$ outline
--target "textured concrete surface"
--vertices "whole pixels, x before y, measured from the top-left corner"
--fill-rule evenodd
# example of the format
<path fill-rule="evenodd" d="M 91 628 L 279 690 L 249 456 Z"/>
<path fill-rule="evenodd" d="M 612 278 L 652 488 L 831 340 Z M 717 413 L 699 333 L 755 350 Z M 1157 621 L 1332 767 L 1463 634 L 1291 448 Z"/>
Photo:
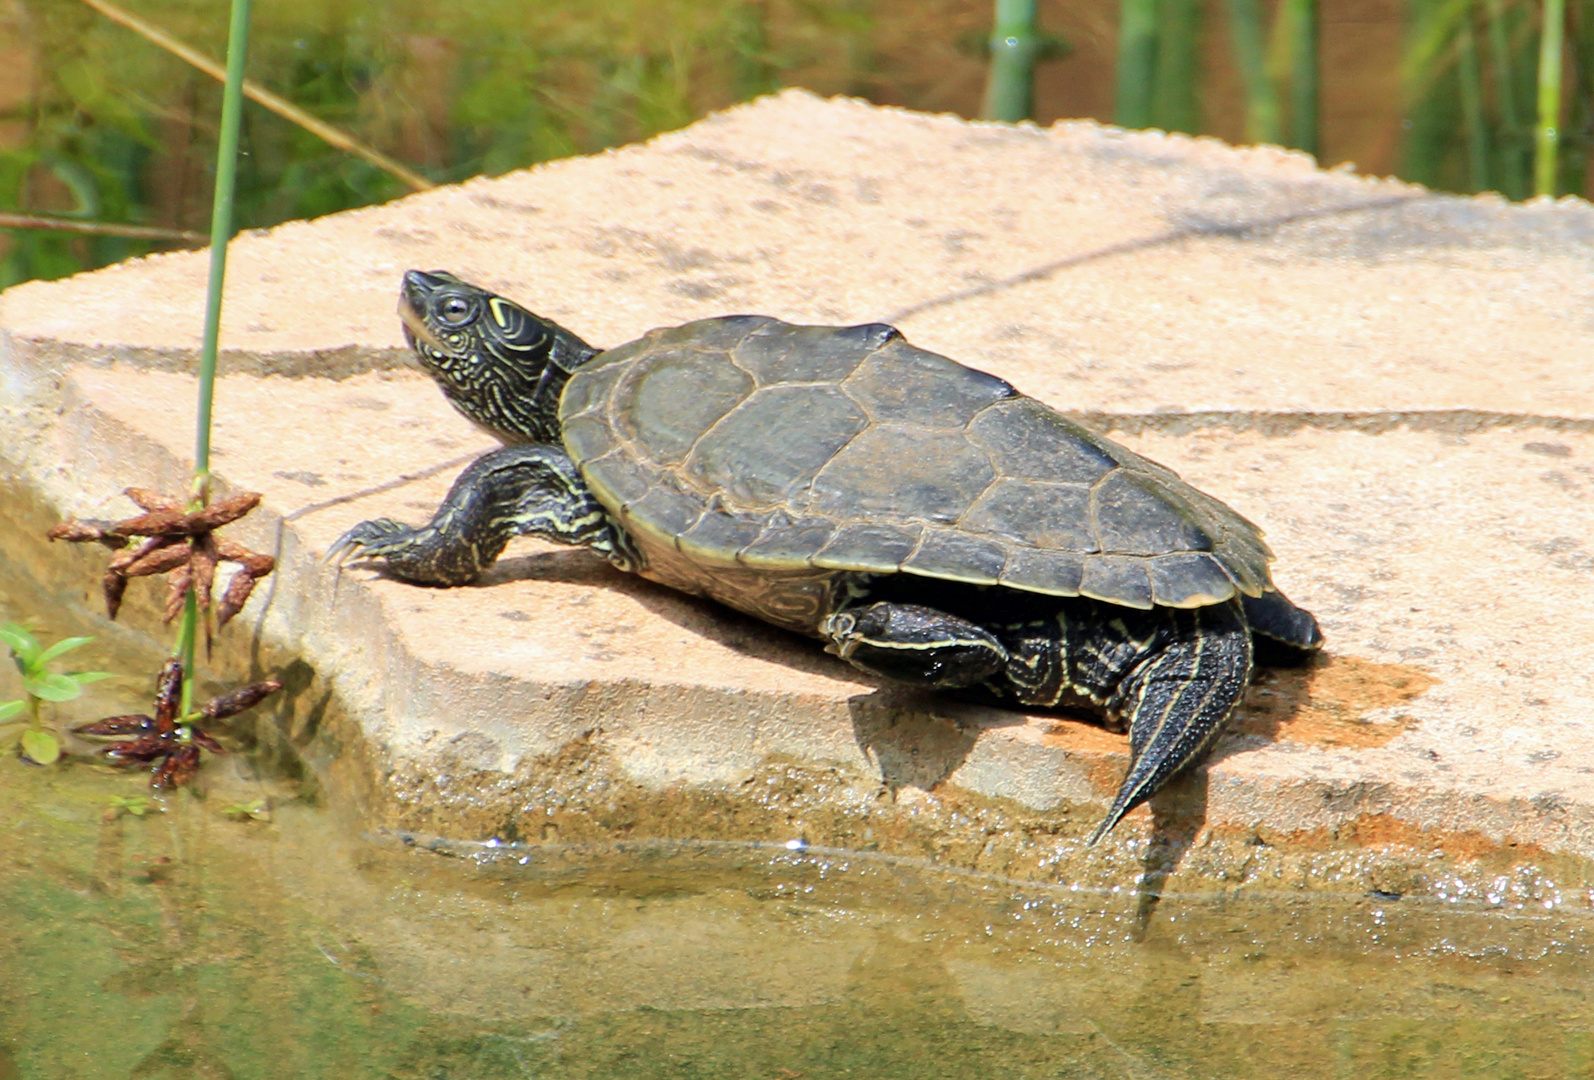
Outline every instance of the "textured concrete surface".
<path fill-rule="evenodd" d="M 788 92 L 637 146 L 239 238 L 230 265 L 214 464 L 226 485 L 267 494 L 240 538 L 282 551 L 282 572 L 251 609 L 253 631 L 310 661 L 357 719 L 393 824 L 538 836 L 532 818 L 597 829 L 618 800 L 654 800 L 659 831 L 779 835 L 926 852 L 1005 873 L 1062 873 L 1122 775 L 1124 740 L 1081 721 L 1000 713 L 881 689 L 801 641 L 613 571 L 587 555 L 523 541 L 475 588 L 421 590 L 359 570 L 335 575 L 315 560 L 345 527 L 373 515 L 424 520 L 464 461 L 489 446 L 405 360 L 393 307 L 404 268 L 445 268 L 513 296 L 603 346 L 659 325 L 742 310 L 813 322 L 895 321 L 916 343 L 991 370 L 1062 409 L 1087 416 L 1263 525 L 1278 554 L 1277 580 L 1324 622 L 1329 658 L 1313 670 L 1264 674 L 1208 771 L 1119 829 L 1129 847 L 1149 833 L 1181 855 L 1180 873 L 1256 876 L 1257 851 L 1378 850 L 1408 869 L 1431 855 L 1594 857 L 1594 662 L 1594 393 L 1585 344 L 1594 326 L 1594 210 L 1575 200 L 1515 206 L 1316 170 L 1302 155 L 1071 123 L 1044 130 L 967 123 Z M 187 464 L 204 253 L 156 257 L 0 296 L 10 467 L 66 513 L 119 517 L 127 483 L 179 487 Z M 829 777 L 783 809 L 753 792 L 775 769 Z M 600 771 L 609 793 L 572 818 Z"/>

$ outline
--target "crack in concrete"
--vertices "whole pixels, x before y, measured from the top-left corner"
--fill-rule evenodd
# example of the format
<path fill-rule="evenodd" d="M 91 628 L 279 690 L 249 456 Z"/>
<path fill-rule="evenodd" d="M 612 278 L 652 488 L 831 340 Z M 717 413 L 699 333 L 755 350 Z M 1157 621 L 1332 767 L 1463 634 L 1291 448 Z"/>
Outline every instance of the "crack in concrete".
<path fill-rule="evenodd" d="M 416 481 L 426 479 L 453 468 L 462 467 L 487 451 L 479 450 L 452 458 L 441 463 L 415 472 L 404 474 L 383 483 L 325 500 L 303 506 L 283 516 L 282 521 L 286 523 L 298 520 L 312 513 L 390 491 Z"/>
<path fill-rule="evenodd" d="M 1061 271 L 1122 255 L 1169 245 L 1185 240 L 1210 237 L 1239 238 L 1300 222 L 1347 214 L 1373 211 L 1435 199 L 1428 194 L 1404 194 L 1357 203 L 1295 210 L 1239 223 L 1196 223 L 1066 257 L 1005 278 L 917 302 L 883 317 L 880 321 L 893 324 L 930 310 L 993 294 L 1025 284 L 1045 279 Z"/>
<path fill-rule="evenodd" d="M 1269 436 L 1287 436 L 1303 430 L 1348 431 L 1377 435 L 1397 429 L 1463 435 L 1494 429 L 1544 429 L 1594 435 L 1594 417 L 1570 417 L 1460 409 L 1443 410 L 1337 411 L 1278 412 L 1261 410 L 1221 410 L 1135 414 L 1092 411 L 1071 411 L 1067 415 L 1083 424 L 1102 432 L 1184 434 L 1199 430 L 1217 428 L 1258 433 Z"/>
<path fill-rule="evenodd" d="M 1303 430 L 1348 431 L 1377 435 L 1398 429 L 1459 435 L 1498 429 L 1532 429 L 1594 434 L 1594 417 L 1567 417 L 1469 410 L 1271 412 L 1262 410 L 1204 411 L 1139 414 L 1090 411 L 1066 413 L 1073 419 L 1100 432 L 1136 435 L 1147 433 L 1179 435 L 1218 428 L 1282 438 Z M 475 451 L 376 485 L 306 505 L 283 516 L 284 523 L 295 521 L 322 510 L 381 494 L 469 463 L 485 451 Z"/>

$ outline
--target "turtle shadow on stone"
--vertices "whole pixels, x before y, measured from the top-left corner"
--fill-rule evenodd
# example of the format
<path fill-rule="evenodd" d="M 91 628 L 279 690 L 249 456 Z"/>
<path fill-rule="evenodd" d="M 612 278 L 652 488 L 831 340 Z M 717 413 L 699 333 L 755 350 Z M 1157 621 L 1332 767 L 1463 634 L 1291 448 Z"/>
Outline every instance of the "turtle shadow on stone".
<path fill-rule="evenodd" d="M 865 756 L 878 768 L 881 781 L 894 797 L 907 786 L 930 793 L 962 766 L 983 731 L 991 727 L 1022 725 L 1027 721 L 1025 715 L 975 703 L 970 703 L 903 686 L 885 686 L 871 693 L 855 695 L 847 699 L 856 743 Z"/>
<path fill-rule="evenodd" d="M 583 548 L 559 548 L 500 558 L 466 588 L 486 588 L 517 581 L 536 581 L 612 588 L 625 586 L 638 581 L 637 577 L 615 569 L 603 558 Z"/>
<path fill-rule="evenodd" d="M 992 728 L 1025 725 L 1034 715 L 1110 730 L 1103 716 L 1080 708 L 1037 709 L 1021 714 L 980 702 L 940 696 L 907 688 L 887 687 L 869 694 L 857 695 L 848 700 L 857 745 L 879 770 L 881 780 L 894 799 L 904 787 L 933 792 L 963 765 L 982 734 Z M 1137 885 L 1139 896 L 1134 933 L 1143 937 L 1158 904 L 1164 884 L 1177 869 L 1206 822 L 1208 783 L 1205 766 L 1175 776 L 1147 802 L 1153 824 Z"/>
<path fill-rule="evenodd" d="M 482 575 L 472 587 L 488 587 L 514 581 L 542 581 L 609 589 L 626 594 L 654 615 L 743 656 L 779 665 L 808 674 L 817 674 L 856 683 L 876 683 L 881 681 L 824 653 L 820 644 L 812 639 L 780 629 L 709 600 L 689 595 L 614 568 L 605 559 L 589 551 L 572 547 L 500 559 Z"/>
<path fill-rule="evenodd" d="M 824 653 L 818 642 L 780 629 L 709 600 L 688 595 L 613 568 L 606 560 L 585 549 L 553 549 L 499 559 L 473 587 L 489 587 L 513 581 L 545 581 L 623 591 L 654 615 L 739 654 L 799 671 L 857 683 L 875 683 L 878 689 L 847 698 L 857 746 L 879 769 L 881 781 L 894 797 L 905 787 L 932 793 L 963 765 L 985 729 L 1024 725 L 1033 714 L 1112 731 L 1114 726 L 1093 709 L 1065 706 L 1011 711 L 973 695 L 950 696 L 885 682 Z M 1148 802 L 1153 824 L 1139 885 L 1141 896 L 1135 932 L 1146 932 L 1167 878 L 1175 872 L 1206 820 L 1207 766 L 1240 752 L 1271 744 L 1310 698 L 1311 672 L 1329 662 L 1318 656 L 1302 662 L 1292 654 L 1263 656 L 1243 705 L 1202 766 L 1174 778 Z"/>
<path fill-rule="evenodd" d="M 1303 659 L 1268 656 L 1266 664 L 1255 667 L 1245 695 L 1223 734 L 1215 744 L 1206 759 L 1206 765 L 1211 766 L 1236 754 L 1258 749 L 1280 741 L 1282 734 L 1310 702 L 1315 672 L 1330 665 L 1334 661 L 1326 654 L 1316 654 Z"/>

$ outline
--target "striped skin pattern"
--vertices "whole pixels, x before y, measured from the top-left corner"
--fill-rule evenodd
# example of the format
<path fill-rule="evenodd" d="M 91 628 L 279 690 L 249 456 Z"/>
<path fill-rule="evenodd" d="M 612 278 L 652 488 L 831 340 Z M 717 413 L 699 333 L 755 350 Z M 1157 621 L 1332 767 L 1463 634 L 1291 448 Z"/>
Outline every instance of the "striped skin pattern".
<path fill-rule="evenodd" d="M 438 307 L 430 323 L 418 313 L 410 292 L 398 308 L 406 339 L 425 370 L 433 377 L 451 403 L 472 422 L 507 445 L 533 443 L 560 444 L 559 397 L 571 372 L 600 352 L 570 332 L 539 319 L 505 299 L 463 287 L 450 294 Z M 438 284 L 459 283 L 451 274 L 436 272 L 425 276 Z M 491 325 L 491 333 L 481 333 L 482 325 Z"/>
<path fill-rule="evenodd" d="M 1075 694 L 1102 708 L 1110 718 L 1126 720 L 1131 740 L 1131 768 L 1108 815 L 1090 841 L 1094 842 L 1184 765 L 1200 760 L 1244 695 L 1253 662 L 1252 635 L 1238 601 L 1196 609 L 1157 609 L 1146 613 L 1087 602 L 1066 607 L 1047 618 L 998 628 L 996 635 L 1009 652 L 1002 678 L 985 683 L 996 696 L 1031 706 L 1058 706 Z"/>
<path fill-rule="evenodd" d="M 456 481 L 430 523 L 418 529 L 385 518 L 362 522 L 345 534 L 327 554 L 331 560 L 357 550 L 361 557 L 387 559 L 398 575 L 420 583 L 450 586 L 468 584 L 494 563 L 512 536 L 535 535 L 593 549 L 621 569 L 634 569 L 636 556 L 628 537 L 615 528 L 605 508 L 588 491 L 571 461 L 560 449 L 538 445 L 520 445 L 489 453 L 473 462 Z"/>
<path fill-rule="evenodd" d="M 859 670 L 933 690 L 976 694 L 1010 706 L 1050 708 L 1088 702 L 1130 731 L 1131 768 L 1092 844 L 1176 773 L 1199 763 L 1243 696 L 1259 642 L 1284 662 L 1297 662 L 1322 645 L 1317 623 L 1271 585 L 1268 548 L 1255 525 L 1164 468 L 1078 425 L 992 376 L 912 346 L 890 326 L 812 327 L 755 316 L 729 316 L 656 331 L 607 352 L 506 300 L 442 272 L 406 274 L 400 313 L 416 355 L 458 410 L 506 444 L 464 471 L 429 524 L 414 529 L 386 519 L 357 524 L 328 555 L 383 558 L 397 577 L 449 586 L 474 580 L 522 533 L 593 549 L 617 566 L 812 637 Z"/>
<path fill-rule="evenodd" d="M 1242 699 L 1253 661 L 1252 631 L 1238 600 L 1197 609 L 1136 610 L 1089 600 L 1028 601 L 1023 621 L 1004 622 L 1001 600 L 986 590 L 950 585 L 941 589 L 945 611 L 912 601 L 933 597 L 935 592 L 900 581 L 884 595 L 909 598 L 879 600 L 831 615 L 823 629 L 836 654 L 870 673 L 939 690 L 963 690 L 1009 705 L 1048 708 L 1089 703 L 1129 730 L 1132 764 L 1109 813 L 1090 841 L 1094 842 L 1182 768 L 1200 760 Z"/>

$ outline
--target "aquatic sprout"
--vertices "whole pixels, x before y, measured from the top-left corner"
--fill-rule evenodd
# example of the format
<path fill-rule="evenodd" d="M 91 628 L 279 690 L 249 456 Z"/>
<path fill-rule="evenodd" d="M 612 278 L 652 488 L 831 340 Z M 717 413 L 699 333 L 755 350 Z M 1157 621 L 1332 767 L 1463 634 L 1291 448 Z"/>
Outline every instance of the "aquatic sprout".
<path fill-rule="evenodd" d="M 271 815 L 269 803 L 267 799 L 256 799 L 246 802 L 236 802 L 222 808 L 222 814 L 239 821 L 255 820 L 260 821 L 269 821 Z"/>
<path fill-rule="evenodd" d="M 91 641 L 90 637 L 68 637 L 46 648 L 26 627 L 13 623 L 0 624 L 0 642 L 9 647 L 13 661 L 22 678 L 24 698 L 0 703 L 0 735 L 16 728 L 16 743 L 23 758 L 45 766 L 56 762 L 62 753 L 60 739 L 43 721 L 43 704 L 64 702 L 77 698 L 86 684 L 110 677 L 109 673 L 89 671 L 59 672 L 51 670 L 52 664 L 66 653 Z M 27 720 L 15 721 L 11 719 L 25 712 Z"/>
<path fill-rule="evenodd" d="M 142 817 L 156 808 L 147 795 L 139 795 L 137 796 L 111 796 L 108 808 L 102 816 L 103 820 L 108 822 L 115 821 L 124 814 L 130 814 L 136 817 Z"/>

